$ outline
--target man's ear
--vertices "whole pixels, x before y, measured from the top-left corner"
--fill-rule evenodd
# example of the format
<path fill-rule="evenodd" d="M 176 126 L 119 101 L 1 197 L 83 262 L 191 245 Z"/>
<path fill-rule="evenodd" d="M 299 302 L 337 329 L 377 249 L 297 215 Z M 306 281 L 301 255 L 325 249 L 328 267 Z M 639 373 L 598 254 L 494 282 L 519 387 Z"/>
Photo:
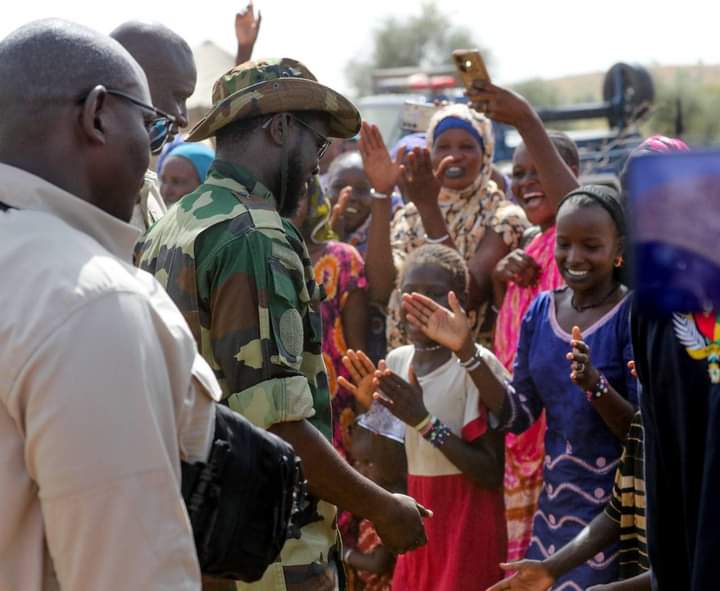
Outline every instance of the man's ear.
<path fill-rule="evenodd" d="M 81 130 L 88 142 L 95 144 L 105 144 L 107 140 L 104 120 L 106 116 L 107 102 L 107 92 L 104 86 L 98 85 L 93 88 L 88 94 L 83 103 L 80 119 Z"/>
<path fill-rule="evenodd" d="M 288 133 L 288 123 L 289 115 L 286 113 L 278 113 L 272 117 L 268 130 L 272 140 L 276 145 L 281 146 L 285 143 Z"/>

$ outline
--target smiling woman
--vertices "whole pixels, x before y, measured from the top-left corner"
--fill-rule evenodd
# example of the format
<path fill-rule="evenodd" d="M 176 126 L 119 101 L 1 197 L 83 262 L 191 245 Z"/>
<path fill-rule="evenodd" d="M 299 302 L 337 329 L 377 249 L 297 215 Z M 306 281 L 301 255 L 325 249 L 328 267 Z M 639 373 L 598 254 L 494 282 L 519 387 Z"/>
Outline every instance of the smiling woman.
<path fill-rule="evenodd" d="M 404 197 L 410 201 L 394 217 L 391 228 L 391 247 L 396 268 L 400 268 L 409 253 L 425 243 L 443 243 L 457 250 L 467 262 L 480 252 L 482 260 L 470 266 L 470 307 L 477 315 L 476 329 L 482 342 L 488 343 L 495 318 L 487 314 L 492 294 L 491 275 L 496 263 L 518 245 L 528 223 L 522 210 L 508 201 L 491 178 L 494 139 L 490 121 L 483 115 L 462 104 L 454 104 L 440 110 L 432 119 L 427 134 L 427 149 L 414 149 L 408 156 L 402 186 Z M 400 298 L 396 289 L 389 301 L 388 342 L 390 349 L 406 343 L 400 324 Z"/>

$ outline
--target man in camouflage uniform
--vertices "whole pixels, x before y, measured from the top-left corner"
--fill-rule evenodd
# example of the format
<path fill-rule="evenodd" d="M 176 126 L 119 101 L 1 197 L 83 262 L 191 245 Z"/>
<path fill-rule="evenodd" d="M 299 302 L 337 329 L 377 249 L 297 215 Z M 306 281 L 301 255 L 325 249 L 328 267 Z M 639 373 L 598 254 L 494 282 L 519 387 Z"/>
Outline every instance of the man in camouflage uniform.
<path fill-rule="evenodd" d="M 271 566 L 259 583 L 238 588 L 321 591 L 338 589 L 342 578 L 336 562 L 335 504 L 373 521 L 385 544 L 396 553 L 415 548 L 425 543 L 420 510 L 410 498 L 386 492 L 351 469 L 336 453 L 329 442 L 331 422 L 327 377 L 322 360 L 319 304 L 323 294 L 314 279 L 310 258 L 300 234 L 286 218 L 292 214 L 328 143 L 327 135 L 342 138 L 354 136 L 360 126 L 360 115 L 350 101 L 319 83 L 305 66 L 288 59 L 241 63 L 219 79 L 213 88 L 213 108 L 188 135 L 191 142 L 216 135 L 218 156 L 205 183 L 186 196 L 147 233 L 137 250 L 139 266 L 155 274 L 186 317 L 203 355 L 215 371 L 224 391 L 225 402 L 256 424 L 289 440 L 303 460 L 311 491 L 318 499 L 316 515 L 303 526 L 301 539 L 287 541 L 279 562 Z"/>

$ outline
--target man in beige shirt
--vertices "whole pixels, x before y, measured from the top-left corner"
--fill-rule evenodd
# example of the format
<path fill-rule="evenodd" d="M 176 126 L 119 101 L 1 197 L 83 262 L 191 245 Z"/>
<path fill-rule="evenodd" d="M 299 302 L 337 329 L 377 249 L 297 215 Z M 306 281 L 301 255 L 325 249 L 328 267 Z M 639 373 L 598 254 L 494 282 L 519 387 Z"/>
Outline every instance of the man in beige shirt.
<path fill-rule="evenodd" d="M 115 41 L 73 24 L 56 20 L 31 23 L 0 41 L 0 267 L 3 271 L 0 292 L 0 536 L 0 591 L 46 591 L 199 590 L 200 574 L 190 525 L 180 492 L 180 458 L 195 461 L 206 459 L 214 423 L 214 402 L 221 394 L 210 369 L 198 355 L 190 331 L 176 307 L 151 276 L 131 266 L 131 250 L 140 232 L 127 225 L 148 163 L 149 145 L 147 126 L 155 117 L 143 71 Z"/>

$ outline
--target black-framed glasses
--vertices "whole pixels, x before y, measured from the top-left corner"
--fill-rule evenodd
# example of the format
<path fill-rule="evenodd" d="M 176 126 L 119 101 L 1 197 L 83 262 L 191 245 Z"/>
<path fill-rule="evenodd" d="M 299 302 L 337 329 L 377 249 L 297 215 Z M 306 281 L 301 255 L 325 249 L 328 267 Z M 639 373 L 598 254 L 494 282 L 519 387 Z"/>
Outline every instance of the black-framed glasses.
<path fill-rule="evenodd" d="M 167 141 L 171 131 L 176 126 L 177 120 L 175 117 L 124 92 L 112 89 L 106 89 L 108 94 L 122 98 L 148 111 L 152 112 L 155 116 L 153 120 L 146 123 L 146 129 L 148 133 L 150 141 L 150 149 L 152 154 L 156 154 L 160 152 Z"/>
<path fill-rule="evenodd" d="M 324 156 L 333 141 L 302 120 L 291 113 L 287 114 L 295 121 L 312 132 L 316 137 L 320 138 L 322 142 L 318 149 L 317 157 L 319 161 Z M 263 129 L 267 128 L 272 120 L 272 117 L 261 126 Z"/>

